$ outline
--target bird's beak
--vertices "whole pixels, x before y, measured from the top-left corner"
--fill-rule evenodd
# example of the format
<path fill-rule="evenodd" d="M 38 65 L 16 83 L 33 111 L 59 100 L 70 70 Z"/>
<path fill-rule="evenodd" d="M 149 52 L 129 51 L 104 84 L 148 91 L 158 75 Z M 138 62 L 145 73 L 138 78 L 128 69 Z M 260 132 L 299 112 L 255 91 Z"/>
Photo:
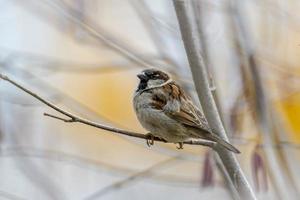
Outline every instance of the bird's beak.
<path fill-rule="evenodd" d="M 140 73 L 142 74 L 138 74 L 137 77 L 141 80 L 145 80 L 143 81 L 148 80 L 148 78 L 144 73 Z"/>

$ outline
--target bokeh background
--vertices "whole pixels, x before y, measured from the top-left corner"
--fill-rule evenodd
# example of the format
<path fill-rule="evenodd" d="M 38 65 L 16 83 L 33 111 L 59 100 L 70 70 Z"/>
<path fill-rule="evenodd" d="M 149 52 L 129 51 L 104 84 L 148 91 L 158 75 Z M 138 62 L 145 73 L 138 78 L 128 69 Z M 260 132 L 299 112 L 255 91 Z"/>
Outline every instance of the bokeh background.
<path fill-rule="evenodd" d="M 145 68 L 154 66 L 170 73 L 188 92 L 199 106 L 195 92 L 172 2 L 168 0 L 157 1 L 143 0 L 0 0 L 0 72 L 9 76 L 57 105 L 83 117 L 100 123 L 138 132 L 147 133 L 137 122 L 132 106 L 132 97 L 138 83 L 136 74 Z M 222 118 L 231 142 L 243 152 L 237 157 L 245 173 L 259 199 L 296 199 L 300 188 L 300 91 L 300 29 L 299 0 L 266 0 L 258 1 L 200 0 L 195 2 L 193 7 L 201 35 L 202 53 L 210 74 L 212 85 Z M 183 150 L 177 150 L 175 145 L 158 143 L 149 149 L 144 140 L 119 135 L 77 123 L 69 124 L 43 116 L 44 112 L 58 114 L 15 87 L 0 79 L 0 199 L 167 199 L 231 199 L 231 194 L 218 169 L 214 154 L 206 147 L 185 145 Z M 245 54 L 249 48 L 257 66 L 267 99 L 269 113 L 272 122 L 267 133 L 261 130 L 255 102 L 257 98 L 255 87 L 245 63 Z M 237 30 L 236 24 L 243 25 L 247 38 Z"/>

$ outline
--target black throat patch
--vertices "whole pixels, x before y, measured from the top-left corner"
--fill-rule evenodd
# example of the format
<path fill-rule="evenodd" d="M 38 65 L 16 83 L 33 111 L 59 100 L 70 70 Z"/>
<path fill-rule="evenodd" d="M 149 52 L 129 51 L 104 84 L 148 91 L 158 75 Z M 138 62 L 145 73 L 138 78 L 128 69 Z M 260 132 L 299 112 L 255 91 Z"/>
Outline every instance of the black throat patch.
<path fill-rule="evenodd" d="M 147 86 L 147 82 L 149 81 L 145 80 L 141 80 L 138 86 L 137 92 L 138 92 L 145 89 Z"/>

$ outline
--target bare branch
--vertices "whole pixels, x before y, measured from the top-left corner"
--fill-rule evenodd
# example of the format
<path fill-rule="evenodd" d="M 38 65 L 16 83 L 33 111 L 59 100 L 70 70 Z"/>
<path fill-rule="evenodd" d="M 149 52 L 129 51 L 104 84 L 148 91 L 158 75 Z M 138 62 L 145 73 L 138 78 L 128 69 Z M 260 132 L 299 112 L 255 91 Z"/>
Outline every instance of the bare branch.
<path fill-rule="evenodd" d="M 87 119 L 82 118 L 71 113 L 55 105 L 47 100 L 46 100 L 37 94 L 26 88 L 20 84 L 6 76 L 0 73 L 0 79 L 2 79 L 10 83 L 37 99 L 49 107 L 69 118 L 70 119 L 67 119 L 50 114 L 46 113 L 43 115 L 66 122 L 71 123 L 79 123 L 95 127 L 104 130 L 132 137 L 148 140 L 152 139 L 149 135 L 130 131 L 116 128 L 91 121 Z M 184 142 L 184 144 L 195 145 L 200 145 L 215 148 L 215 143 L 210 141 L 204 140 L 189 140 Z M 162 142 L 167 143 L 165 140 L 155 137 L 154 136 L 154 141 Z"/>

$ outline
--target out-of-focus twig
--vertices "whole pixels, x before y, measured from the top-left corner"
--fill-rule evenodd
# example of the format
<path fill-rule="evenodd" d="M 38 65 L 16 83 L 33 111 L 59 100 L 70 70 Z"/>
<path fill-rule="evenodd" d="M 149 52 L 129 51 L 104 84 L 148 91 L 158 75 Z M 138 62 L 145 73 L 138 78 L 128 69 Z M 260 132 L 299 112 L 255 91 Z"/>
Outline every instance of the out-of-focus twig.
<path fill-rule="evenodd" d="M 63 152 L 54 150 L 50 150 L 42 148 L 35 148 L 20 146 L 12 146 L 8 147 L 0 148 L 0 157 L 11 157 L 29 159 L 33 158 L 38 159 L 59 162 L 85 169 L 91 170 L 95 172 L 104 173 L 116 176 L 127 176 L 136 173 L 135 169 L 128 167 L 124 167 L 117 165 L 111 164 L 104 161 L 104 162 L 73 154 Z M 172 184 L 190 187 L 198 187 L 198 180 L 182 177 L 179 175 L 161 175 L 150 178 L 153 182 L 164 185 L 165 184 Z M 183 160 L 182 156 L 175 156 L 179 163 Z M 149 176 L 145 175 L 143 177 L 147 178 Z M 197 162 L 202 162 L 201 160 Z"/>
<path fill-rule="evenodd" d="M 94 64 L 73 62 L 69 61 L 65 61 L 51 57 L 43 55 L 37 54 L 21 51 L 9 50 L 5 49 L 4 52 L 0 52 L 6 54 L 6 56 L 0 60 L 0 65 L 5 65 L 9 64 L 10 65 L 22 63 L 22 66 L 26 66 L 26 68 L 29 64 L 32 69 L 37 69 L 42 71 L 74 73 L 109 73 L 119 71 L 124 71 L 138 68 L 136 67 L 138 66 L 127 63 L 122 63 L 114 62 Z"/>
<path fill-rule="evenodd" d="M 5 191 L 1 191 L 0 189 L 0 197 L 5 198 L 3 199 L 16 200 L 26 200 L 28 199 L 15 195 L 17 194 L 10 193 Z"/>
<path fill-rule="evenodd" d="M 58 3 L 57 1 L 51 0 L 45 0 L 43 1 L 59 12 L 67 19 L 76 24 L 88 33 L 93 37 L 107 45 L 107 46 L 125 57 L 135 63 L 136 63 L 142 67 L 155 67 L 147 60 L 146 60 L 140 56 L 135 52 L 124 45 L 120 41 L 115 38 L 114 38 L 98 25 L 92 22 L 92 20 L 87 16 L 85 16 L 85 21 L 82 20 L 77 17 L 78 13 L 78 11 L 73 8 L 62 2 Z"/>
<path fill-rule="evenodd" d="M 29 159 L 19 158 L 21 159 L 13 159 L 14 166 L 22 173 L 24 178 L 44 195 L 48 199 L 67 199 L 68 195 L 64 193 L 64 190 L 60 187 L 58 185 L 49 172 L 49 170 L 46 170 L 37 165 L 37 163 Z M 19 135 L 15 133 L 22 129 L 24 131 L 21 126 L 15 126 L 15 118 L 11 115 L 5 115 L 2 120 L 5 125 L 5 130 L 8 130 L 9 135 L 10 135 L 8 143 L 13 144 L 20 144 L 20 139 Z M 10 113 L 11 111 L 10 107 L 3 107 L 1 108 L 5 108 L 4 112 Z M 3 149 L 0 149 L 1 154 Z M 4 145 L 0 146 L 3 147 Z"/>
<path fill-rule="evenodd" d="M 164 44 L 164 40 L 161 36 L 161 34 L 160 30 L 156 26 L 153 15 L 154 15 L 151 10 L 147 4 L 144 0 L 134 0 L 130 2 L 131 4 L 134 8 L 139 17 L 143 23 L 144 26 L 147 30 L 147 32 L 151 38 L 157 50 L 162 58 L 163 59 L 165 59 L 173 65 L 175 64 L 170 58 L 167 51 L 166 50 L 166 45 Z"/>
<path fill-rule="evenodd" d="M 120 181 L 118 181 L 101 189 L 100 190 L 85 198 L 83 199 L 88 200 L 93 200 L 98 199 L 106 194 L 111 191 L 121 188 L 130 183 L 146 176 L 148 177 L 148 176 L 152 174 L 154 170 L 161 169 L 162 167 L 166 167 L 166 165 L 175 164 L 172 162 L 176 161 L 176 157 L 174 158 L 170 158 L 161 162 L 159 162 L 153 165 L 146 169 L 141 171 L 142 172 L 135 173 L 124 179 Z"/>

